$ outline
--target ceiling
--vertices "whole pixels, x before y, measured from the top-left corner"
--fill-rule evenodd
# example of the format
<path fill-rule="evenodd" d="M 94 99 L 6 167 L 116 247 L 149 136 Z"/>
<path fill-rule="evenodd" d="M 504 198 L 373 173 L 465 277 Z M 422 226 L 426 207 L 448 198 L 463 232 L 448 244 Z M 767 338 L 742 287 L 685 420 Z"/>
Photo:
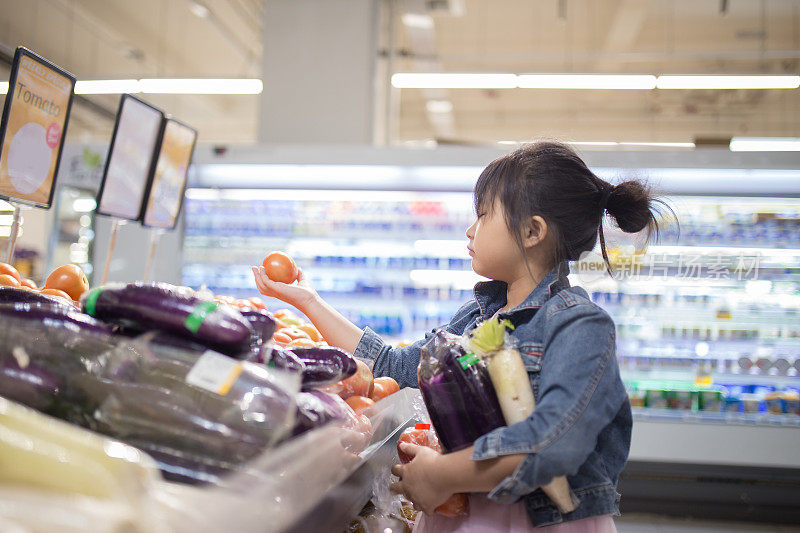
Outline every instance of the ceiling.
<path fill-rule="evenodd" d="M 394 24 L 393 71 L 634 73 L 657 74 L 800 74 L 800 0 L 382 0 L 381 5 Z M 684 142 L 699 138 L 723 138 L 735 135 L 800 137 L 800 90 L 609 91 L 605 90 L 403 90 L 397 94 L 395 143 L 436 139 L 442 142 L 484 143 L 547 136 L 577 141 Z M 261 19 L 269 15 L 268 0 L 203 0 L 205 16 L 195 0 L 0 0 L 0 43 L 9 51 L 22 43 L 85 79 L 157 77 L 260 77 Z M 219 143 L 256 142 L 259 96 L 147 95 L 146 99 L 200 129 L 200 141 Z M 118 95 L 85 96 L 75 108 L 67 140 L 108 142 Z M 434 22 L 416 28 L 403 23 L 403 13 L 425 14 Z M 451 112 L 429 111 L 429 100 L 451 101 Z"/>

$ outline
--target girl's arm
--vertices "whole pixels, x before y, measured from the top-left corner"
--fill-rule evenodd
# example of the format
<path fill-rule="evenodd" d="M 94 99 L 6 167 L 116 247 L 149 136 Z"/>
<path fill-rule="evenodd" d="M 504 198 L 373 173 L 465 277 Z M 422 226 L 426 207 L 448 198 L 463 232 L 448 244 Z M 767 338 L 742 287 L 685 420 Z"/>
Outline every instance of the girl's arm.
<path fill-rule="evenodd" d="M 363 333 L 360 329 L 323 300 L 316 292 L 302 271 L 298 269 L 298 285 L 290 285 L 270 280 L 267 276 L 263 267 L 252 267 L 256 283 L 260 292 L 266 296 L 275 297 L 294 306 L 307 316 L 329 344 L 343 349 L 351 353 L 355 351 Z"/>

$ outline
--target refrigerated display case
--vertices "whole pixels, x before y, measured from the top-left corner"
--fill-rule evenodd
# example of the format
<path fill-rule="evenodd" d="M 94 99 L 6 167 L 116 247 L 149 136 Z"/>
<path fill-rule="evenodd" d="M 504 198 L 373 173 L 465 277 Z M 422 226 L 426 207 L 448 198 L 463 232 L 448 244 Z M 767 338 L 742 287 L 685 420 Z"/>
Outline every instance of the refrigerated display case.
<path fill-rule="evenodd" d="M 676 217 L 666 213 L 658 240 L 645 247 L 641 237 L 622 234 L 606 222 L 608 249 L 614 275 L 604 274 L 597 249 L 571 266 L 571 282 L 584 287 L 594 302 L 608 311 L 617 325 L 617 355 L 636 418 L 629 466 L 621 482 L 624 510 L 653 510 L 654 503 L 690 515 L 785 521 L 800 518 L 790 502 L 800 495 L 800 315 L 800 174 L 796 162 L 773 159 L 773 168 L 763 160 L 745 161 L 721 155 L 691 155 L 686 162 L 659 154 L 656 167 L 647 168 L 647 154 L 630 156 L 624 169 L 606 153 L 591 168 L 610 181 L 629 175 L 649 177 L 665 192 Z M 411 340 L 448 321 L 457 308 L 472 297 L 472 287 L 480 278 L 471 271 L 464 233 L 473 216 L 470 189 L 482 167 L 420 167 L 408 162 L 356 169 L 358 177 L 340 179 L 341 187 L 313 175 L 313 165 L 257 163 L 251 157 L 240 165 L 225 162 L 226 180 L 209 164 L 200 170 L 187 194 L 182 273 L 183 284 L 196 287 L 204 284 L 216 292 L 238 296 L 252 295 L 255 290 L 249 267 L 259 263 L 268 250 L 283 249 L 293 255 L 322 296 L 360 327 L 369 326 L 393 343 Z M 350 161 L 340 161 L 338 176 L 346 176 Z M 371 167 L 376 179 L 363 179 Z M 271 308 L 286 307 L 273 300 Z"/>

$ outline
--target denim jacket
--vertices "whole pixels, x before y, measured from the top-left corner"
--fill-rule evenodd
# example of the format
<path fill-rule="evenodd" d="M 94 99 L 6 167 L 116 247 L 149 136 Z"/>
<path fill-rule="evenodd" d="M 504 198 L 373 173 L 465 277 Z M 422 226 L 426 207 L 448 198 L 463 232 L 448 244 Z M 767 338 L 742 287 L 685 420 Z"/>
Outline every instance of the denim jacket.
<path fill-rule="evenodd" d="M 608 514 L 618 515 L 619 495 L 616 491 L 618 477 L 626 462 L 630 447 L 632 424 L 630 404 L 619 373 L 615 350 L 615 327 L 608 314 L 589 300 L 583 288 L 569 286 L 567 279 L 568 266 L 564 263 L 549 272 L 521 305 L 498 316 L 510 319 L 515 326 L 512 335 L 516 340 L 534 392 L 536 407 L 534 413 L 522 422 L 493 430 L 475 441 L 472 459 L 479 461 L 512 454 L 528 454 L 514 473 L 500 482 L 487 496 L 496 502 L 511 503 L 523 498 L 533 526 L 543 526 Z M 435 329 L 423 339 L 404 348 L 390 348 L 371 330 L 366 327 L 354 355 L 374 361 L 373 374 L 393 377 L 402 386 L 417 387 L 416 371 L 420 358 L 420 350 L 435 333 Z M 506 283 L 497 281 L 476 283 L 473 300 L 460 308 L 445 329 L 459 335 L 471 330 L 478 321 L 490 318 L 506 304 Z M 539 487 L 564 474 L 580 503 L 575 511 L 563 515 Z"/>

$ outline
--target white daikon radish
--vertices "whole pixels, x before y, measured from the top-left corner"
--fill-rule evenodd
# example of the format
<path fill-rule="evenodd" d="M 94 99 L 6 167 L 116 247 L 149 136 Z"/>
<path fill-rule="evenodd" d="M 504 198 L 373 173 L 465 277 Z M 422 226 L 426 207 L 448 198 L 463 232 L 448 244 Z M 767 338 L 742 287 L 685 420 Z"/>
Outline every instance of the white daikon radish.
<path fill-rule="evenodd" d="M 510 425 L 526 420 L 535 409 L 535 400 L 526 369 L 517 348 L 509 347 L 506 341 L 506 329 L 515 329 L 509 320 L 500 321 L 495 316 L 474 329 L 470 336 L 470 346 L 473 352 L 488 359 L 487 368 L 499 402 L 506 424 Z M 556 505 L 561 513 L 568 513 L 574 511 L 579 502 L 570 489 L 566 476 L 559 476 L 541 488 Z"/>

